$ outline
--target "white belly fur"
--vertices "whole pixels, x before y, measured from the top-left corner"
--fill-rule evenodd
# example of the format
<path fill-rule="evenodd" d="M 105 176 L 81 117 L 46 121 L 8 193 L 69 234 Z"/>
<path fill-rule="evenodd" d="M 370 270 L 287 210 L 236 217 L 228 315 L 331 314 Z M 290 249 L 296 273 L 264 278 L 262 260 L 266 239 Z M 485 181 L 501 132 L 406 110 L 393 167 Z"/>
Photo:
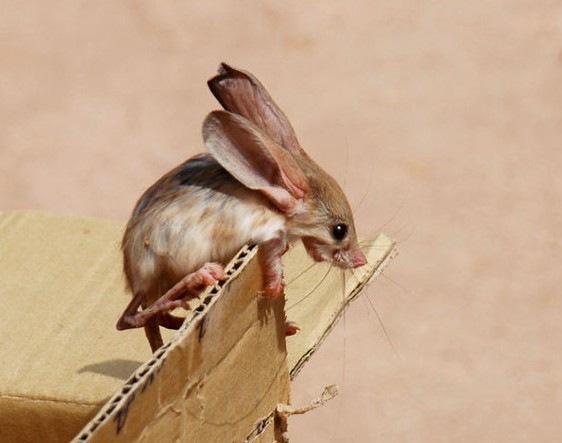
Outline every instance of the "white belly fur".
<path fill-rule="evenodd" d="M 200 205 L 181 211 L 185 206 L 181 204 L 170 205 L 158 214 L 150 232 L 143 232 L 146 238 L 137 240 L 143 241 L 146 249 L 142 259 L 138 265 L 133 291 L 148 290 L 161 270 L 165 269 L 169 278 L 177 280 L 201 267 L 205 262 L 218 262 L 225 265 L 245 243 L 260 244 L 275 238 L 282 238 L 287 236 L 286 220 L 284 216 L 264 202 L 260 195 L 252 194 L 225 207 L 213 208 L 208 205 Z"/>

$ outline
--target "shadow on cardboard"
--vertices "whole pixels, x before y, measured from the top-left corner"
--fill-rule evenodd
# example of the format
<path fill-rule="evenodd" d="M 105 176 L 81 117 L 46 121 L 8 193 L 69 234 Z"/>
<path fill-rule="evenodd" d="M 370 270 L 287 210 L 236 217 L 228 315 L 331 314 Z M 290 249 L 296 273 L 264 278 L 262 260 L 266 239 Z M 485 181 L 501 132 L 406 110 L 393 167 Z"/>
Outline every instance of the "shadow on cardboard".
<path fill-rule="evenodd" d="M 131 376 L 131 374 L 144 362 L 124 359 L 115 359 L 87 365 L 79 369 L 78 373 L 87 373 L 85 372 L 95 373 L 108 376 L 125 381 Z"/>

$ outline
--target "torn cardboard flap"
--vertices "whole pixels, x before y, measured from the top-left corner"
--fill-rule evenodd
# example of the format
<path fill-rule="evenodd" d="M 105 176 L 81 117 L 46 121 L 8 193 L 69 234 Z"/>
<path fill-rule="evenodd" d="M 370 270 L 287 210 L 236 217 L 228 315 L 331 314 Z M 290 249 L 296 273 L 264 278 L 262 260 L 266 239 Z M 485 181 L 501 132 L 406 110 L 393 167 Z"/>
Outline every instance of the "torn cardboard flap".
<path fill-rule="evenodd" d="M 75 441 L 137 441 L 141 442 L 164 441 L 242 441 L 254 424 L 246 418 L 269 414 L 278 397 L 288 400 L 289 391 L 284 340 L 284 318 L 281 299 L 263 299 L 256 296 L 262 284 L 261 269 L 253 258 L 257 251 L 255 247 L 251 249 L 244 248 L 226 269 L 230 277 L 220 288 L 209 288 L 201 294 L 199 307 L 189 313 L 186 323 L 168 344 L 155 353 L 154 357 L 137 372 L 100 412 L 95 420 L 77 437 Z M 259 353 L 248 355 L 248 348 L 259 349 Z M 258 363 L 261 370 L 255 371 Z"/>
<path fill-rule="evenodd" d="M 287 338 L 288 364 L 292 380 L 295 377 L 306 362 L 319 347 L 349 305 L 372 280 L 382 272 L 397 253 L 395 242 L 382 233 L 373 238 L 363 242 L 362 250 L 367 259 L 367 265 L 355 269 L 341 270 L 328 263 L 314 263 L 308 256 L 302 244 L 296 244 L 284 261 L 284 266 L 287 283 L 285 309 L 288 319 L 303 326 L 297 335 Z"/>
<path fill-rule="evenodd" d="M 385 237 L 379 236 L 366 254 L 370 263 L 346 278 L 346 290 L 343 298 L 340 272 L 331 272 L 309 297 L 293 306 L 317 277 L 322 267 L 318 265 L 295 279 L 305 267 L 303 251 L 296 247 L 284 256 L 286 275 L 288 317 L 301 325 L 301 332 L 285 342 L 283 300 L 258 297 L 262 279 L 256 248 L 244 248 L 230 265 L 230 277 L 220 290 L 210 288 L 201 295 L 199 306 L 190 313 L 183 328 L 164 337 L 170 342 L 152 356 L 142 330 L 115 331 L 115 322 L 131 296 L 125 291 L 119 246 L 124 224 L 120 222 L 29 212 L 0 213 L 0 287 L 3 299 L 10 301 L 0 315 L 3 340 L 0 344 L 0 442 L 67 441 L 76 436 L 74 441 L 270 441 L 281 438 L 275 417 L 277 403 L 289 403 L 289 369 L 293 376 L 319 345 L 349 301 L 392 256 L 395 245 Z"/>

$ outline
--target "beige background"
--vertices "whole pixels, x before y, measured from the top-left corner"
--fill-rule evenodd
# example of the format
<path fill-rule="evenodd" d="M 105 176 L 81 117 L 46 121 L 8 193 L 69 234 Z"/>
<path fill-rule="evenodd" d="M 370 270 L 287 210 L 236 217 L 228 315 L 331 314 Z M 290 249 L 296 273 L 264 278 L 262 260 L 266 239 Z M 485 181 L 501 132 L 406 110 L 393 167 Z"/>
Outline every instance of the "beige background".
<path fill-rule="evenodd" d="M 204 84 L 222 60 L 255 72 L 290 116 L 303 145 L 317 161 L 344 184 L 355 211 L 359 231 L 365 234 L 381 229 L 399 239 L 401 255 L 368 292 L 399 355 L 395 355 L 365 297 L 354 305 L 341 325 L 295 383 L 295 403 L 304 405 L 330 383 L 339 383 L 344 394 L 321 409 L 290 421 L 293 442 L 387 442 L 559 441 L 562 437 L 562 304 L 560 279 L 562 204 L 562 3 L 546 1 L 476 1 L 424 2 L 408 1 L 306 2 L 175 2 L 67 0 L 56 2 L 3 0 L 0 4 L 0 210 L 22 208 L 126 219 L 137 196 L 159 175 L 201 149 L 200 125 L 206 113 L 217 106 Z"/>

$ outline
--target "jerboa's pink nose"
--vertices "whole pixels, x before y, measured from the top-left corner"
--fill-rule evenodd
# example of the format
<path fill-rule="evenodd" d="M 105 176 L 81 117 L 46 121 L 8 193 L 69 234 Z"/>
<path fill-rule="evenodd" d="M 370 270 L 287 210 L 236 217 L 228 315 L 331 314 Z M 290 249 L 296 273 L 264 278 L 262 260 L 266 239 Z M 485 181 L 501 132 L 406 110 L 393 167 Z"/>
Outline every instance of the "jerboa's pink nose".
<path fill-rule="evenodd" d="M 354 268 L 360 267 L 366 264 L 367 260 L 363 253 L 359 250 L 357 250 L 352 252 L 351 259 L 351 266 Z"/>

